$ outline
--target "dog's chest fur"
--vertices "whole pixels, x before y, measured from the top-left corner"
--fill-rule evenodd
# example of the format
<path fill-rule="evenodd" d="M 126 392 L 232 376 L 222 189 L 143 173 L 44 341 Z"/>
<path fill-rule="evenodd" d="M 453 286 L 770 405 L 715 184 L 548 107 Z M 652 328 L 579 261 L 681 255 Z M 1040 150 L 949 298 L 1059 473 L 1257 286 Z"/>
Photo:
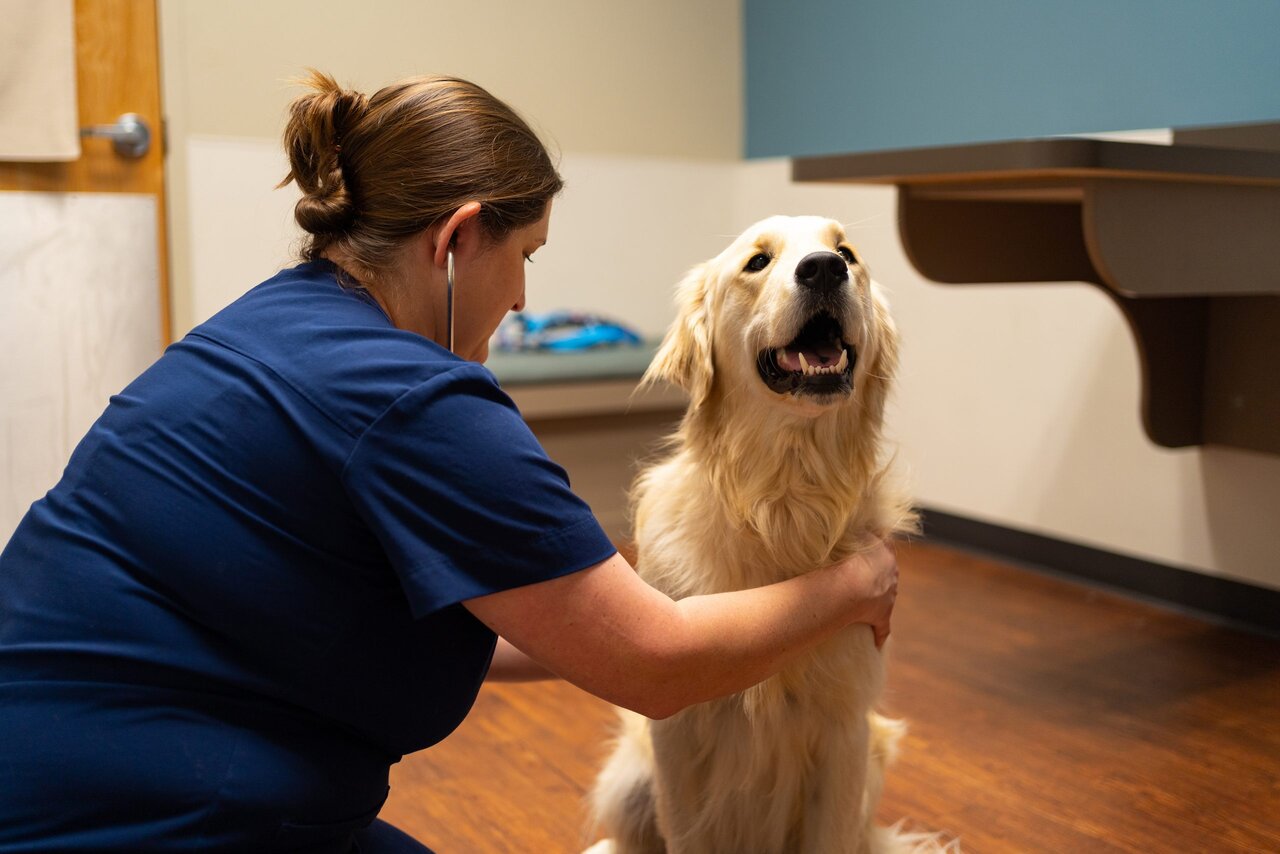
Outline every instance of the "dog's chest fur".
<path fill-rule="evenodd" d="M 691 465 L 679 456 L 646 472 L 636 497 L 638 570 L 646 582 L 675 598 L 753 588 L 774 583 L 852 555 L 872 537 L 888 534 L 877 509 L 893 504 L 871 494 L 844 502 L 822 483 L 789 482 L 777 472 L 767 473 L 768 480 L 780 489 L 780 495 L 755 507 L 755 530 L 743 523 L 707 475 L 707 466 Z M 882 666 L 868 626 L 851 626 L 766 681 L 738 695 L 703 706 L 736 709 L 762 725 L 777 724 L 800 713 L 830 722 L 849 716 L 858 717 L 874 702 L 882 681 Z M 880 489 L 879 483 L 867 478 L 869 489 Z"/>

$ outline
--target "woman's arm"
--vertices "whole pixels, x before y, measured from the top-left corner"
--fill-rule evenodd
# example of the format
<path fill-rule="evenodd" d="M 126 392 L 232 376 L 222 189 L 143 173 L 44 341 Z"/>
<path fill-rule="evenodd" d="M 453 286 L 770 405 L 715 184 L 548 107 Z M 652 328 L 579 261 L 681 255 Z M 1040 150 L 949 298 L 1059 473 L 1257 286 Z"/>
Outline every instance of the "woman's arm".
<path fill-rule="evenodd" d="M 619 554 L 588 570 L 470 600 L 463 604 L 490 628 L 544 667 L 596 696 L 656 719 L 666 717 L 689 705 L 740 691 L 774 674 L 790 660 L 851 623 L 870 623 L 880 644 L 887 635 L 897 582 L 896 561 L 887 547 L 883 546 L 834 565 L 761 588 L 675 600 L 646 585 Z"/>

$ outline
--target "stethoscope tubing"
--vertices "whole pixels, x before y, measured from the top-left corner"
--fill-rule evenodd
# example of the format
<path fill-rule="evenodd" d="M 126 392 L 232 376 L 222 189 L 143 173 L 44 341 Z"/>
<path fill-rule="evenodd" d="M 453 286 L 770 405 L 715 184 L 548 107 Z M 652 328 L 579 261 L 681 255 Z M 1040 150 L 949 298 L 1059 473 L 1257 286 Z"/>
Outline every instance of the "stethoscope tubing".
<path fill-rule="evenodd" d="M 449 352 L 454 352 L 454 257 L 452 250 L 448 250 L 447 255 L 447 305 L 446 309 L 447 317 L 447 340 Z"/>

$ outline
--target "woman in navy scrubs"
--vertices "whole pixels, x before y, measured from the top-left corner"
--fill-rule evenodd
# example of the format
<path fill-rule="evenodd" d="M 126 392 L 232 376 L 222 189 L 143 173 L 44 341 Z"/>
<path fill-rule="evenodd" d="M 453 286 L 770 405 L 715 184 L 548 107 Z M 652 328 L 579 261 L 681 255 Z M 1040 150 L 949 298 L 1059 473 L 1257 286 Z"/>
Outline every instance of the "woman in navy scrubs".
<path fill-rule="evenodd" d="M 860 621 L 886 635 L 896 587 L 896 563 L 887 548 L 770 587 L 674 602 L 641 582 L 540 447 L 483 363 L 489 338 L 506 312 L 523 306 L 525 261 L 547 240 L 551 203 L 563 184 L 541 143 L 507 106 L 466 81 L 439 77 L 410 78 L 365 98 L 315 73 L 309 93 L 295 101 L 285 134 L 306 261 L 267 280 L 177 343 L 116 397 L 77 447 L 58 485 L 32 507 L 0 557 L 0 851 L 426 851 L 422 845 L 377 820 L 392 763 L 443 738 L 465 717 L 484 678 L 552 672 L 611 702 L 657 717 L 750 686 L 839 628 Z"/>

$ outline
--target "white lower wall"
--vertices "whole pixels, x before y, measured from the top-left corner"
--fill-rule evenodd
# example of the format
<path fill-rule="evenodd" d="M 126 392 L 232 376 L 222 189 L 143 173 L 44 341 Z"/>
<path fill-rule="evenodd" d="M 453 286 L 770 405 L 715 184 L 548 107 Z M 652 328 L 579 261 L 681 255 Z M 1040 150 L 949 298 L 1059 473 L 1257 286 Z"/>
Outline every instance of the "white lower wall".
<path fill-rule="evenodd" d="M 927 282 L 909 266 L 898 239 L 893 188 L 793 185 L 785 161 L 683 160 L 565 153 L 562 168 L 568 187 L 555 204 L 550 240 L 529 269 L 529 310 L 574 308 L 612 314 L 651 334 L 662 331 L 672 318 L 671 289 L 685 269 L 719 251 L 735 234 L 755 220 L 777 213 L 817 213 L 842 220 L 889 294 L 904 338 L 904 357 L 891 424 L 922 504 L 1160 562 L 1280 588 L 1280 457 L 1213 448 L 1172 451 L 1153 446 L 1142 432 L 1139 416 L 1140 382 L 1136 351 L 1119 311 L 1093 286 L 1082 284 L 943 286 Z M 293 231 L 288 221 L 295 191 L 270 189 L 286 171 L 277 141 L 194 137 L 187 142 L 192 302 L 198 322 L 288 261 Z"/>

